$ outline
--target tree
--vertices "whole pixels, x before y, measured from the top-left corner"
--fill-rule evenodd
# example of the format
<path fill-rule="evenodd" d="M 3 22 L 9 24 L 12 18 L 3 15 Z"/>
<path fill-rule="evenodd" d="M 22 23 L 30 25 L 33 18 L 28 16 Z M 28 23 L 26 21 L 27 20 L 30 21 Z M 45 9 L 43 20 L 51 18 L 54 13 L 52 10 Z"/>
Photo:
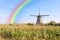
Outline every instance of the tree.
<path fill-rule="evenodd" d="M 27 25 L 35 25 L 32 23 L 27 23 Z"/>
<path fill-rule="evenodd" d="M 48 24 L 48 25 L 55 26 L 56 24 L 56 22 L 54 21 L 50 21 Z"/>

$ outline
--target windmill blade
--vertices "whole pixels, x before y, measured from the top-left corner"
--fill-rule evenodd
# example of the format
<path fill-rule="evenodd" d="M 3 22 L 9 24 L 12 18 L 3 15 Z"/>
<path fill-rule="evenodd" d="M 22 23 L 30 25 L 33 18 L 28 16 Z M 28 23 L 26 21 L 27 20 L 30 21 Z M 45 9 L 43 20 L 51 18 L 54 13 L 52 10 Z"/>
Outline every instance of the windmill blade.
<path fill-rule="evenodd" d="M 32 16 L 39 16 L 37 15 L 29 15 Z"/>
<path fill-rule="evenodd" d="M 40 7 L 39 9 L 39 16 L 40 14 Z"/>
<path fill-rule="evenodd" d="M 48 15 L 39 15 L 42 16 L 50 16 Z"/>

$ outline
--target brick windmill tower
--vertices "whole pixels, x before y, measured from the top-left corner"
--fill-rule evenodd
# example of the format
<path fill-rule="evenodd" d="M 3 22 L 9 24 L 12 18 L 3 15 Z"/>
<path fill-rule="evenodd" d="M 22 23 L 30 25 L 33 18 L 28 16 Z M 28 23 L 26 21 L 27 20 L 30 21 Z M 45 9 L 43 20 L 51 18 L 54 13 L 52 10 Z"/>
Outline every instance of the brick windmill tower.
<path fill-rule="evenodd" d="M 50 15 L 40 15 L 40 7 L 39 9 L 39 15 L 30 15 L 32 16 L 36 16 L 37 18 L 36 25 L 43 25 L 42 18 L 43 17 L 48 16 Z"/>

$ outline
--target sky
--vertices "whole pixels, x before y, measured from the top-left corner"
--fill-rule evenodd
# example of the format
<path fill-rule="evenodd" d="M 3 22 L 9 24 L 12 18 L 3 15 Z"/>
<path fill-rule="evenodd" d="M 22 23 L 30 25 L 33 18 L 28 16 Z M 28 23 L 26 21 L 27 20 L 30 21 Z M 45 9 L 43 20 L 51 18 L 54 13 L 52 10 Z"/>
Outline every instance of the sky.
<path fill-rule="evenodd" d="M 43 15 L 48 15 L 50 16 L 42 17 L 42 21 L 45 23 L 52 21 L 60 22 L 60 18 L 59 20 L 60 14 L 60 0 L 33 0 L 27 4 L 25 4 L 27 5 L 23 7 L 22 12 L 21 10 L 17 16 L 16 15 L 15 23 L 36 23 L 37 17 L 33 16 L 29 16 L 32 15 L 38 15 L 39 13 L 39 7 L 40 9 L 40 14 Z M 21 0 L 0 0 L 0 24 L 7 24 L 7 20 L 8 20 L 11 13 L 13 11 L 17 4 L 19 4 L 19 3 L 23 1 Z"/>

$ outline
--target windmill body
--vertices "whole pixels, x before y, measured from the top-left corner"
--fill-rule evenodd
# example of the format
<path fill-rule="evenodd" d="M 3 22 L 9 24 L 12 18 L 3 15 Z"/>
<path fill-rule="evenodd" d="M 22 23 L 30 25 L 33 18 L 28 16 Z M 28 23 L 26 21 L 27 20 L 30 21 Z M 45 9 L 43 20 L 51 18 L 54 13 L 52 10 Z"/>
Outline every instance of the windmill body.
<path fill-rule="evenodd" d="M 39 25 L 37 24 L 42 24 L 41 16 L 39 15 L 38 14 L 36 24 Z"/>

